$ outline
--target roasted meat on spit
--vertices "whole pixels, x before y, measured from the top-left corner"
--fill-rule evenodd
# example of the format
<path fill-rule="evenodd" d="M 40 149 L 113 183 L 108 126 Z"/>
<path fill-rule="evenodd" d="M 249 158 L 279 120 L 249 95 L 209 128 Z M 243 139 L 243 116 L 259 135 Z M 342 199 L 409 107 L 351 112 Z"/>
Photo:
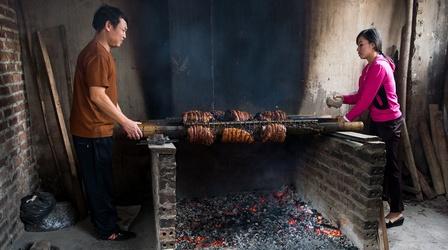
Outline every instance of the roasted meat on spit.
<path fill-rule="evenodd" d="M 259 113 L 256 114 L 255 117 L 256 120 L 265 121 L 280 121 L 287 120 L 287 115 L 284 111 L 278 110 L 274 111 L 267 111 Z"/>
<path fill-rule="evenodd" d="M 220 140 L 224 143 L 245 143 L 249 144 L 254 142 L 254 139 L 252 135 L 248 132 L 242 129 L 234 128 L 224 128 L 222 134 L 222 140 Z"/>
<path fill-rule="evenodd" d="M 225 120 L 228 121 L 246 121 L 251 120 L 252 117 L 251 117 L 250 113 L 242 111 L 236 110 L 227 110 L 225 113 Z"/>
<path fill-rule="evenodd" d="M 216 110 L 211 112 L 214 118 L 214 120 L 219 121 L 225 121 L 225 113 L 224 111 Z"/>
<path fill-rule="evenodd" d="M 286 138 L 286 127 L 282 124 L 269 124 L 267 125 L 262 127 L 261 138 L 262 142 L 272 142 L 283 143 Z"/>
<path fill-rule="evenodd" d="M 196 125 L 188 127 L 188 138 L 190 143 L 197 144 L 212 145 L 215 139 L 215 136 L 211 129 L 207 127 Z"/>
<path fill-rule="evenodd" d="M 183 113 L 182 117 L 183 121 L 184 124 L 193 123 L 207 123 L 213 120 L 214 118 L 214 116 L 209 112 L 204 112 L 196 110 L 191 110 L 193 111 L 188 111 Z"/>

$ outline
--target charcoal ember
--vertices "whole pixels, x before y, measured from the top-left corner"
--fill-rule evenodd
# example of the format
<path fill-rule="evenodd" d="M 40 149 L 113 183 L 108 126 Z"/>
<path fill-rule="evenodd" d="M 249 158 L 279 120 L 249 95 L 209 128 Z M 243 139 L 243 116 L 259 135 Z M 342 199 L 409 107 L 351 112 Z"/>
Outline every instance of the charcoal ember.
<path fill-rule="evenodd" d="M 182 199 L 177 202 L 177 219 L 176 236 L 177 249 L 198 249 L 202 248 L 211 249 L 358 249 L 335 227 L 331 226 L 329 221 L 322 217 L 322 224 L 316 224 L 316 218 L 323 216 L 311 207 L 309 203 L 303 201 L 293 189 L 283 187 L 273 192 L 258 192 L 240 193 L 219 197 L 199 199 Z M 283 201 L 279 202 L 278 196 L 281 196 Z"/>
<path fill-rule="evenodd" d="M 282 121 L 287 120 L 287 115 L 284 111 L 280 110 L 276 110 L 274 111 L 266 111 L 258 113 L 255 115 L 254 119 L 261 121 Z"/>
<path fill-rule="evenodd" d="M 223 111 L 212 111 L 211 113 L 216 121 L 225 121 L 225 112 Z"/>
<path fill-rule="evenodd" d="M 263 143 L 267 142 L 282 143 L 285 141 L 286 137 L 286 127 L 282 124 L 269 124 L 267 125 L 262 127 L 261 135 L 261 139 Z"/>
<path fill-rule="evenodd" d="M 198 125 L 193 125 L 188 128 L 187 132 L 188 136 L 187 136 L 190 143 L 195 144 L 212 145 L 215 139 L 215 134 L 213 130 L 207 127 L 202 126 Z"/>
<path fill-rule="evenodd" d="M 234 128 L 224 128 L 222 133 L 221 142 L 224 143 L 243 143 L 249 144 L 254 142 L 254 137 L 248 132 L 242 129 Z"/>
<path fill-rule="evenodd" d="M 182 115 L 182 119 L 184 124 L 197 123 L 207 123 L 214 120 L 214 116 L 209 112 L 205 112 L 196 110 L 193 110 L 185 112 Z"/>
<path fill-rule="evenodd" d="M 247 121 L 252 119 L 252 117 L 250 113 L 244 111 L 234 110 L 227 110 L 225 113 L 224 117 L 225 121 Z"/>

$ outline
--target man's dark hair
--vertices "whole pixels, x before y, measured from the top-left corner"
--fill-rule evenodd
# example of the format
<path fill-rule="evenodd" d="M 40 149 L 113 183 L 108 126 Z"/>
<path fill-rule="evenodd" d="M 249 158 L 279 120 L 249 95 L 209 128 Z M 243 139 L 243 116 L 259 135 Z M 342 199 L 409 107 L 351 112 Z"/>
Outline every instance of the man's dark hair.
<path fill-rule="evenodd" d="M 375 45 L 374 49 L 381 54 L 383 54 L 382 49 L 382 40 L 379 32 L 374 28 L 370 28 L 364 30 L 359 33 L 356 39 L 356 44 L 358 44 L 358 39 L 361 37 L 365 38 L 367 40 Z"/>
<path fill-rule="evenodd" d="M 93 28 L 98 32 L 102 30 L 104 28 L 107 21 L 110 21 L 114 28 L 117 26 L 121 18 L 128 22 L 127 18 L 121 10 L 115 7 L 114 7 L 104 4 L 95 12 L 94 17 L 92 23 Z"/>

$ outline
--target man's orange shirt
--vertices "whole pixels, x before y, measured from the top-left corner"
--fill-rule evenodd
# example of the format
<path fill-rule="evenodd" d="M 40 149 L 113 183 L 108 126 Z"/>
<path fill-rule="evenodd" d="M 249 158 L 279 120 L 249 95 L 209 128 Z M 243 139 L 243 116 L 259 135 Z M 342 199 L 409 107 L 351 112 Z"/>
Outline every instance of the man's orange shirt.
<path fill-rule="evenodd" d="M 90 99 L 89 87 L 104 87 L 107 96 L 110 98 L 114 105 L 117 105 L 117 87 L 115 61 L 111 54 L 102 45 L 95 41 L 92 41 L 82 50 L 78 57 L 74 81 L 74 89 L 73 100 L 70 119 L 70 125 L 71 133 L 76 136 L 90 138 L 107 137 L 112 136 L 113 132 L 114 122 L 111 118 L 100 110 Z"/>

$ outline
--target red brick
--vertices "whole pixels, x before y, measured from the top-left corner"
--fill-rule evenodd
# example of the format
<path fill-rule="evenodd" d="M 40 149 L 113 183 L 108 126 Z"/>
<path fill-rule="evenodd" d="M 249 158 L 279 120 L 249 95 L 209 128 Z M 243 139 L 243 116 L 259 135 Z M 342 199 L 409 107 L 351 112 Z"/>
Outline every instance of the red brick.
<path fill-rule="evenodd" d="M 16 85 L 10 86 L 10 90 L 11 94 L 14 94 L 20 91 L 23 91 L 24 89 L 24 85 L 22 84 L 18 84 Z"/>
<path fill-rule="evenodd" d="M 0 37 L 7 38 L 13 40 L 19 40 L 19 38 L 18 34 L 10 31 L 2 30 L 0 32 Z"/>
<path fill-rule="evenodd" d="M 14 107 L 14 112 L 17 113 L 21 111 L 25 110 L 25 106 L 24 103 L 21 104 Z"/>
<path fill-rule="evenodd" d="M 7 87 L 2 86 L 1 88 L 0 86 L 0 95 L 9 95 L 10 93 L 10 89 L 11 88 Z"/>
<path fill-rule="evenodd" d="M 0 84 L 4 84 L 13 83 L 13 81 L 14 79 L 12 74 L 4 74 L 6 75 L 2 75 L 0 78 Z"/>
<path fill-rule="evenodd" d="M 0 26 L 6 27 L 10 29 L 17 30 L 18 30 L 18 27 L 16 23 L 11 21 L 12 20 L 4 19 L 0 19 Z"/>
<path fill-rule="evenodd" d="M 2 9 L 5 11 L 3 12 L 5 16 L 10 18 L 16 20 L 16 12 L 9 9 Z"/>
<path fill-rule="evenodd" d="M 11 127 L 17 124 L 19 120 L 20 119 L 16 116 L 12 118 L 8 121 L 9 128 L 10 127 Z"/>
<path fill-rule="evenodd" d="M 6 52 L 2 51 L 1 53 L 0 51 L 0 61 L 3 62 L 8 62 L 13 60 L 13 55 L 15 55 L 11 52 Z"/>
<path fill-rule="evenodd" d="M 4 41 L 6 42 L 2 42 L 0 46 L 1 49 L 8 50 L 20 51 L 20 45 L 18 41 Z"/>
<path fill-rule="evenodd" d="M 13 96 L 10 96 L 6 97 L 0 97 L 0 107 L 5 107 L 10 105 L 14 103 L 14 98 Z"/>

